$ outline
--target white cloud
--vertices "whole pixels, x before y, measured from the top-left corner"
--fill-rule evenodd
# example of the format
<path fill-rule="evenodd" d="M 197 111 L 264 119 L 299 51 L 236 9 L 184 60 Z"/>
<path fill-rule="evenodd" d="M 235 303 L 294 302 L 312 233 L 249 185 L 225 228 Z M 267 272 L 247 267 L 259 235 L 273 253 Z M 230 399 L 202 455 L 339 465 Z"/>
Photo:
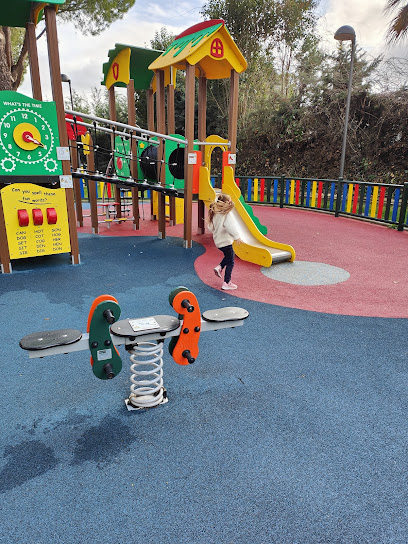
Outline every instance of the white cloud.
<path fill-rule="evenodd" d="M 108 50 L 113 48 L 117 42 L 142 47 L 149 47 L 150 41 L 162 26 L 166 26 L 170 32 L 177 34 L 192 25 L 202 20 L 200 13 L 204 0 L 198 0 L 191 2 L 181 0 L 152 0 L 141 2 L 137 0 L 135 5 L 122 20 L 116 22 L 100 35 L 94 37 L 85 35 L 71 24 L 58 23 L 59 46 L 61 71 L 69 76 L 74 90 L 81 93 L 89 92 L 92 87 L 99 87 L 102 77 L 102 64 L 108 60 Z M 358 46 L 363 48 L 372 58 L 383 53 L 387 58 L 394 56 L 407 58 L 407 44 L 400 45 L 387 49 L 385 45 L 385 35 L 390 18 L 390 14 L 384 14 L 385 0 L 321 0 L 317 12 L 321 14 L 318 27 L 323 47 L 332 51 L 337 47 L 333 37 L 336 30 L 344 24 L 352 25 L 356 32 Z M 50 84 L 46 40 L 45 35 L 38 42 L 40 67 L 44 100 L 52 100 Z M 31 95 L 30 79 L 28 74 L 19 90 L 24 94 Z M 64 84 L 64 95 L 68 97 L 68 86 Z"/>
<path fill-rule="evenodd" d="M 150 47 L 150 41 L 154 36 L 155 32 L 166 26 L 171 33 L 177 34 L 201 20 L 199 12 L 203 3 L 196 1 L 193 5 L 189 2 L 167 1 L 164 8 L 161 0 L 153 0 L 143 4 L 138 2 L 126 15 L 123 19 L 114 23 L 106 30 L 98 36 L 92 36 L 86 35 L 69 23 L 64 24 L 58 21 L 58 31 L 61 72 L 66 74 L 70 77 L 73 90 L 82 93 L 88 93 L 92 87 L 98 87 L 102 79 L 102 64 L 108 60 L 108 51 L 118 43 L 142 47 Z M 43 95 L 43 100 L 52 100 L 52 96 L 49 73 L 46 37 L 45 33 L 37 42 Z M 23 82 L 18 91 L 31 97 L 31 87 L 29 73 Z M 63 84 L 65 98 L 69 96 L 68 86 Z"/>
<path fill-rule="evenodd" d="M 319 21 L 319 32 L 322 38 L 323 44 L 327 49 L 334 49 L 335 45 L 333 36 L 336 30 L 341 26 L 347 24 L 353 27 L 356 33 L 356 37 L 357 45 L 363 49 L 374 58 L 381 54 L 386 58 L 394 56 L 402 56 L 407 57 L 407 49 L 406 44 L 390 47 L 386 47 L 386 34 L 391 15 L 384 12 L 386 0 L 327 0 L 324 2 L 326 10 Z"/>

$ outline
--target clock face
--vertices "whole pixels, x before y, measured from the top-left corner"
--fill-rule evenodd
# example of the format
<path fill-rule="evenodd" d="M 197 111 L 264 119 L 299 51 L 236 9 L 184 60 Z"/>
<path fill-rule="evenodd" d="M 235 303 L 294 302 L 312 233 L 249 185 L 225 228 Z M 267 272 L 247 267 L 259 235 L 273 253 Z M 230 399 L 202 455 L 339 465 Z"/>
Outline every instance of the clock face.
<path fill-rule="evenodd" d="M 6 91 L 0 93 L 0 143 L 0 175 L 61 175 L 61 165 L 56 156 L 56 149 L 59 145 L 58 131 L 56 129 L 56 120 L 55 105 L 51 103 L 39 102 L 19 94 Z M 4 100 L 12 93 L 14 99 Z M 8 94 L 4 98 L 4 93 Z"/>

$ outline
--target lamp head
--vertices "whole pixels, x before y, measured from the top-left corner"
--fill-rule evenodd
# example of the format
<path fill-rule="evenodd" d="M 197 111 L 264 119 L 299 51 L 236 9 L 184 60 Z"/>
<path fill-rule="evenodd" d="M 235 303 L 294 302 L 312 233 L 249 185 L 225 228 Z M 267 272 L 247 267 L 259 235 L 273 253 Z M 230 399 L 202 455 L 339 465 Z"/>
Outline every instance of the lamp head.
<path fill-rule="evenodd" d="M 356 38 L 356 34 L 354 30 L 351 26 L 347 25 L 342 25 L 336 32 L 334 36 L 335 39 L 341 41 L 350 41 L 354 43 Z"/>
<path fill-rule="evenodd" d="M 61 80 L 62 82 L 66 82 L 70 83 L 71 81 L 69 77 L 65 74 L 61 74 Z"/>

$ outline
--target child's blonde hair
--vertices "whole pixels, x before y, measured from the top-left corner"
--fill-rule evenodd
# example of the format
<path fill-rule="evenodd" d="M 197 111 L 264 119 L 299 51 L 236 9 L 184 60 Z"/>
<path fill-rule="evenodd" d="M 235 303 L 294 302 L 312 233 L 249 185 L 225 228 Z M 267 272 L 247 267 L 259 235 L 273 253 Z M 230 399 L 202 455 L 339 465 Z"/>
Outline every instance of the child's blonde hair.
<path fill-rule="evenodd" d="M 213 225 L 213 218 L 216 213 L 226 214 L 230 212 L 233 208 L 234 204 L 229 195 L 222 193 L 220 193 L 217 197 L 215 201 L 210 204 L 208 214 L 208 222 Z"/>

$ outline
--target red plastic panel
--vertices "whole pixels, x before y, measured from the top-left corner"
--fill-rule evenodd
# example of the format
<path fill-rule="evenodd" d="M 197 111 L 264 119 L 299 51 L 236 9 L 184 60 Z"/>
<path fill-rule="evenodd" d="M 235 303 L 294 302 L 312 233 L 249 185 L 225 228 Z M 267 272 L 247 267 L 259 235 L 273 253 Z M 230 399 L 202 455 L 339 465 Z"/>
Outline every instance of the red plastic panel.
<path fill-rule="evenodd" d="M 24 209 L 20 209 L 19 211 L 18 209 L 18 218 L 19 226 L 21 227 L 25 227 L 29 225 L 29 216 L 28 211 Z"/>
<path fill-rule="evenodd" d="M 34 225 L 42 225 L 43 223 L 43 214 L 41 210 L 42 209 L 33 209 L 32 211 L 33 217 L 33 221 Z"/>
<path fill-rule="evenodd" d="M 48 224 L 56 224 L 57 222 L 57 213 L 55 209 L 53 208 L 47 208 L 46 210 L 47 216 L 47 220 Z"/>

